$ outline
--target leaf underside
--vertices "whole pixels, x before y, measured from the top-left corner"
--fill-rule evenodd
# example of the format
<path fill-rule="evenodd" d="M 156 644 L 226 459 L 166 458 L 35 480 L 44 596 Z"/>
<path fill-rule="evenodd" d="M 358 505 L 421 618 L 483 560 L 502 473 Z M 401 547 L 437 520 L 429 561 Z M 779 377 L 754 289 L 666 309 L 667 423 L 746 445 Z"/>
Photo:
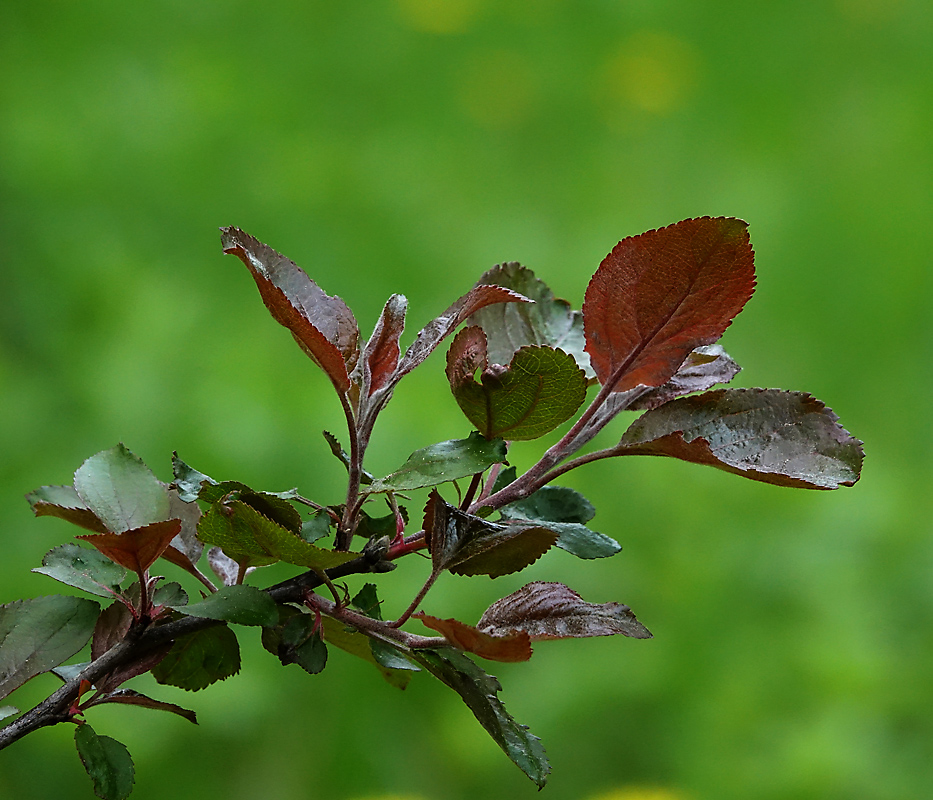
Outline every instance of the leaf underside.
<path fill-rule="evenodd" d="M 131 756 L 123 744 L 110 737 L 98 735 L 87 722 L 77 726 L 74 738 L 79 757 L 92 780 L 95 794 L 103 800 L 124 800 L 130 795 L 134 782 L 134 766 Z"/>

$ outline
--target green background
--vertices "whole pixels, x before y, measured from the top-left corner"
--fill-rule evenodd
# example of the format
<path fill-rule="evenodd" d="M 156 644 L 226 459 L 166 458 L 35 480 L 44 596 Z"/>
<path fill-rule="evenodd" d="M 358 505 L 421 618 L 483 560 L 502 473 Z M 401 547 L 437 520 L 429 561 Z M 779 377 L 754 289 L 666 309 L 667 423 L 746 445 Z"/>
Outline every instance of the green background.
<path fill-rule="evenodd" d="M 491 601 L 533 579 L 566 581 L 592 602 L 626 601 L 656 637 L 541 643 L 529 664 L 494 665 L 508 709 L 543 738 L 553 764 L 548 800 L 918 798 L 933 795 L 933 540 L 930 535 L 931 253 L 933 249 L 933 86 L 929 74 L 933 8 L 920 0 L 782 2 L 398 0 L 394 2 L 56 2 L 5 0 L 0 9 L 0 595 L 1 602 L 58 591 L 58 585 L 28 570 L 73 531 L 56 519 L 34 520 L 21 495 L 43 483 L 67 483 L 84 458 L 121 440 L 167 480 L 171 450 L 212 476 L 339 502 L 341 473 L 319 432 L 340 429 L 341 413 L 328 383 L 267 313 L 245 268 L 220 252 L 218 225 L 238 225 L 297 261 L 328 291 L 348 301 L 367 336 L 388 294 L 402 291 L 412 303 L 404 342 L 496 262 L 520 259 L 579 308 L 588 277 L 618 239 L 695 215 L 734 215 L 749 221 L 758 270 L 758 291 L 722 341 L 744 369 L 735 384 L 807 390 L 826 402 L 867 446 L 863 480 L 834 493 L 784 490 L 672 460 L 630 459 L 588 466 L 565 478 L 598 507 L 594 526 L 622 541 L 621 555 L 591 564 L 557 550 L 517 577 L 443 579 L 427 599 L 428 612 L 473 621 Z M 244 672 L 196 696 L 138 680 L 138 687 L 197 709 L 199 728 L 171 715 L 121 707 L 94 709 L 94 728 L 126 743 L 138 765 L 135 798 L 532 799 L 537 790 L 488 739 L 453 693 L 424 675 L 398 693 L 366 665 L 336 651 L 319 677 L 280 666 L 243 630 Z M 367 467 L 385 475 L 417 448 L 470 431 L 448 390 L 440 352 L 402 385 L 376 433 Z M 35 733 L 0 755 L 0 796 L 22 800 L 93 796 L 65 726 Z M 414 557 L 383 580 L 387 609 L 404 608 L 427 569 Z M 23 709 L 57 684 L 41 676 L 10 698 Z M 519 467 L 529 467 L 541 445 L 521 442 L 512 453 Z M 271 568 L 251 578 L 263 586 L 287 574 Z"/>

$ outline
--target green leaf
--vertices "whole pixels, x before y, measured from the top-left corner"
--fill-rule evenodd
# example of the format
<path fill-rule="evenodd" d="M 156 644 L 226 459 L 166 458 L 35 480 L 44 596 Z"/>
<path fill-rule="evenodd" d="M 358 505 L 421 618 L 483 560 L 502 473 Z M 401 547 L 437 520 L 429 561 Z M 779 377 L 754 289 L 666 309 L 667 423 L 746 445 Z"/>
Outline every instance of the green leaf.
<path fill-rule="evenodd" d="M 487 337 L 489 358 L 493 363 L 507 364 L 518 350 L 527 345 L 542 345 L 560 349 L 571 355 L 590 379 L 594 376 L 588 356 L 584 351 L 585 344 L 582 313 L 573 310 L 567 301 L 555 297 L 549 287 L 529 269 L 516 262 L 508 262 L 496 266 L 489 270 L 479 279 L 478 284 L 503 286 L 535 301 L 529 304 L 510 303 L 489 306 L 475 313 L 467 320 L 467 324 L 481 326 Z"/>
<path fill-rule="evenodd" d="M 370 583 L 366 583 L 356 595 L 351 600 L 352 605 L 365 615 L 378 620 L 382 620 L 380 604 L 377 594 L 377 588 L 375 584 Z"/>
<path fill-rule="evenodd" d="M 540 788 L 545 785 L 550 769 L 543 746 L 538 738 L 530 733 L 527 727 L 519 724 L 508 713 L 498 697 L 501 686 L 496 678 L 487 674 L 463 654 L 451 648 L 440 650 L 412 650 L 411 657 L 448 686 L 458 693 L 480 723 L 512 761 Z"/>
<path fill-rule="evenodd" d="M 199 536 L 205 543 L 221 547 L 228 556 L 242 565 L 261 566 L 281 561 L 310 568 L 325 569 L 341 564 L 356 557 L 358 553 L 336 552 L 319 548 L 303 540 L 296 534 L 271 520 L 249 505 L 238 499 L 226 502 L 216 503 L 204 514 L 198 527 Z"/>
<path fill-rule="evenodd" d="M 195 691 L 205 688 L 216 681 L 223 680 L 237 673 L 240 668 L 240 656 L 238 642 L 232 630 L 226 626 L 218 625 L 179 638 L 165 657 L 151 671 L 157 682 L 175 686 L 188 691 Z"/>
<path fill-rule="evenodd" d="M 98 596 L 111 598 L 119 592 L 120 585 L 126 576 L 126 570 L 96 550 L 88 549 L 68 542 L 48 552 L 43 559 L 42 567 L 34 568 L 33 572 L 44 574 L 66 584 Z"/>
<path fill-rule="evenodd" d="M 224 587 L 199 602 L 189 605 L 180 605 L 173 608 L 185 615 L 226 621 L 244 625 L 273 626 L 278 623 L 278 614 L 276 605 L 266 592 L 251 586 L 243 585 L 233 585 Z"/>
<path fill-rule="evenodd" d="M 374 482 L 366 491 L 373 492 L 404 491 L 427 487 L 473 475 L 486 470 L 491 464 L 504 462 L 507 455 L 506 443 L 500 439 L 488 440 L 474 431 L 467 439 L 451 440 L 432 445 L 414 452 L 400 468 L 389 475 Z"/>
<path fill-rule="evenodd" d="M 712 466 L 752 479 L 783 486 L 817 489 L 833 489 L 854 484 L 859 478 L 863 457 L 861 442 L 850 435 L 838 422 L 838 417 L 820 401 L 805 393 L 760 389 L 722 389 L 672 401 L 643 415 L 626 431 L 618 445 L 606 452 L 613 455 L 660 455 Z"/>
<path fill-rule="evenodd" d="M 328 535 L 330 531 L 332 520 L 329 514 L 324 511 L 315 513 L 309 520 L 302 523 L 300 535 L 303 540 L 309 543 L 313 543 Z"/>
<path fill-rule="evenodd" d="M 87 506 L 72 486 L 43 486 L 25 495 L 36 516 L 54 516 L 98 533 L 103 533 L 108 531 L 103 523 Z"/>
<path fill-rule="evenodd" d="M 166 607 L 177 608 L 187 606 L 189 599 L 187 594 L 178 582 L 169 582 L 158 587 L 153 594 L 152 601 L 154 605 Z"/>
<path fill-rule="evenodd" d="M 300 513 L 285 498 L 297 494 L 296 490 L 279 493 L 258 492 L 237 481 L 225 481 L 214 485 L 203 487 L 199 499 L 209 503 L 221 501 L 238 500 L 250 506 L 268 519 L 297 534 L 301 532 L 302 522 Z"/>
<path fill-rule="evenodd" d="M 608 557 L 621 551 L 620 544 L 610 537 L 590 529 L 584 524 L 595 516 L 595 509 L 583 495 L 567 487 L 545 486 L 530 496 L 501 508 L 502 520 L 521 521 L 548 528 L 557 535 L 556 546 L 580 558 L 588 559 Z"/>
<path fill-rule="evenodd" d="M 359 632 L 347 629 L 345 625 L 329 617 L 323 617 L 322 621 L 323 637 L 326 643 L 331 644 L 373 665 L 388 683 L 400 689 L 404 689 L 408 684 L 411 678 L 411 667 L 391 667 L 384 665 L 375 656 L 370 644 L 370 638 Z"/>
<path fill-rule="evenodd" d="M 506 369 L 488 361 L 485 333 L 476 326 L 466 328 L 457 335 L 448 353 L 447 376 L 456 401 L 466 416 L 486 438 L 503 437 L 509 440 L 530 440 L 544 435 L 573 416 L 585 398 L 587 383 L 585 374 L 570 355 L 560 350 L 541 346 L 527 346 L 517 351 Z M 481 383 L 476 383 L 473 377 L 477 369 L 481 370 Z"/>
<path fill-rule="evenodd" d="M 410 662 L 402 650 L 384 641 L 370 638 L 369 643 L 372 654 L 377 664 L 387 669 L 412 671 L 417 672 L 421 669 Z"/>
<path fill-rule="evenodd" d="M 316 624 L 316 616 L 309 614 L 298 614 L 291 617 L 281 630 L 278 648 L 278 656 L 283 665 L 295 663 L 310 674 L 318 674 L 325 668 L 327 660 L 327 649 L 321 636 L 320 628 Z"/>
<path fill-rule="evenodd" d="M 366 512 L 362 510 L 355 534 L 364 538 L 369 539 L 387 536 L 391 539 L 397 535 L 397 521 L 394 513 L 378 517 L 372 517 Z M 408 522 L 409 518 L 407 510 L 404 506 L 398 506 L 404 524 Z"/>
<path fill-rule="evenodd" d="M 57 595 L 17 601 L 0 607 L 0 700 L 34 676 L 57 667 L 80 650 L 92 636 L 100 608 L 96 602 L 81 598 Z"/>
<path fill-rule="evenodd" d="M 97 735 L 87 722 L 77 726 L 75 733 L 75 743 L 80 758 L 93 783 L 95 794 L 103 800 L 124 800 L 130 795 L 134 782 L 134 767 L 132 759 L 126 747 L 111 737 Z"/>
<path fill-rule="evenodd" d="M 174 480 L 172 484 L 181 500 L 185 502 L 193 502 L 199 499 L 199 494 L 203 485 L 217 485 L 215 480 L 191 467 L 179 458 L 177 452 L 173 452 L 172 461 Z"/>
<path fill-rule="evenodd" d="M 88 458 L 75 473 L 75 490 L 88 507 L 105 525 L 112 533 L 120 533 L 170 519 L 170 501 L 167 489 L 141 460 L 122 445 L 118 445 Z"/>

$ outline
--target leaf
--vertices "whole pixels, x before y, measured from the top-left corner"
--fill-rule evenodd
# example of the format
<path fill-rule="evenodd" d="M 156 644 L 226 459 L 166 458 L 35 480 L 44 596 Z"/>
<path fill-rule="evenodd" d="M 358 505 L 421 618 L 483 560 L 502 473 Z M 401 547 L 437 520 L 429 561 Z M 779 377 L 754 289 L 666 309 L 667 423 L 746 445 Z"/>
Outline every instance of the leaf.
<path fill-rule="evenodd" d="M 381 604 L 378 597 L 376 584 L 366 583 L 352 599 L 351 604 L 363 614 L 374 619 L 382 620 L 381 609 Z"/>
<path fill-rule="evenodd" d="M 240 668 L 240 656 L 238 643 L 235 634 L 228 626 L 218 625 L 178 638 L 169 652 L 156 667 L 151 670 L 157 682 L 175 686 L 188 691 L 195 691 L 205 688 L 216 681 L 223 680 L 237 673 Z"/>
<path fill-rule="evenodd" d="M 45 516 L 54 516 L 96 532 L 107 532 L 107 528 L 103 523 L 87 506 L 72 486 L 43 486 L 25 495 L 36 517 Z"/>
<path fill-rule="evenodd" d="M 156 700 L 145 695 L 130 689 L 120 689 L 98 700 L 93 701 L 89 706 L 106 704 L 110 703 L 130 705 L 173 713 L 197 725 L 197 718 L 195 712 L 172 703 Z"/>
<path fill-rule="evenodd" d="M 694 349 L 669 381 L 663 385 L 640 396 L 627 406 L 627 410 L 646 410 L 658 407 L 680 396 L 691 393 L 705 391 L 718 384 L 729 382 L 742 370 L 718 343 Z"/>
<path fill-rule="evenodd" d="M 361 510 L 357 527 L 354 532 L 357 536 L 369 539 L 387 536 L 391 539 L 395 537 L 398 532 L 396 515 L 392 513 L 378 517 L 373 517 Z M 404 524 L 408 524 L 409 516 L 405 506 L 398 506 Z"/>
<path fill-rule="evenodd" d="M 13 706 L 8 705 L 6 706 L 0 706 L 0 720 L 2 720 L 19 713 L 19 709 Z"/>
<path fill-rule="evenodd" d="M 174 606 L 175 610 L 189 616 L 220 620 L 244 625 L 273 626 L 278 623 L 278 613 L 275 603 L 266 592 L 251 586 L 241 585 L 230 585 L 222 588 L 215 593 L 194 604 Z"/>
<path fill-rule="evenodd" d="M 239 567 L 236 561 L 230 558 L 218 547 L 212 547 L 208 552 L 208 562 L 211 568 L 220 580 L 227 586 L 236 584 L 239 574 Z M 244 577 L 255 571 L 255 567 L 251 567 L 246 570 Z"/>
<path fill-rule="evenodd" d="M 75 537 L 91 544 L 108 558 L 134 572 L 141 573 L 148 569 L 162 554 L 181 529 L 182 522 L 176 519 L 153 523 L 143 527 L 119 533 L 91 534 Z"/>
<path fill-rule="evenodd" d="M 295 663 L 310 674 L 318 674 L 325 668 L 327 660 L 327 649 L 322 638 L 320 628 L 314 615 L 296 614 L 290 618 L 281 630 L 278 647 L 278 657 L 283 665 Z"/>
<path fill-rule="evenodd" d="M 338 439 L 331 432 L 324 430 L 322 433 L 330 448 L 333 454 L 346 468 L 349 472 L 351 464 L 350 457 L 342 447 Z M 374 476 L 366 470 L 361 470 L 361 474 L 360 479 L 362 484 L 367 485 L 373 482 Z"/>
<path fill-rule="evenodd" d="M 411 665 L 404 667 L 392 667 L 385 665 L 375 656 L 368 637 L 356 631 L 349 630 L 341 623 L 329 617 L 324 617 L 322 621 L 323 639 L 327 642 L 373 665 L 387 682 L 396 688 L 405 689 L 410 681 L 412 669 Z"/>
<path fill-rule="evenodd" d="M 401 670 L 419 672 L 420 668 L 411 663 L 405 655 L 402 650 L 384 641 L 370 638 L 369 643 L 373 657 L 378 665 L 382 667 L 394 670 Z M 404 685 L 399 687 L 405 689 Z"/>
<path fill-rule="evenodd" d="M 486 353 L 486 338 L 481 328 L 467 327 L 457 335 L 448 353 L 447 374 L 455 399 L 466 416 L 488 440 L 500 436 L 512 440 L 525 440 L 537 438 L 552 430 L 574 414 L 585 398 L 587 382 L 585 375 L 571 355 L 548 347 L 526 346 L 516 352 L 507 368 L 489 364 Z M 482 371 L 480 384 L 474 381 L 473 375 L 478 368 Z"/>
<path fill-rule="evenodd" d="M 552 532 L 533 528 L 521 529 L 515 526 L 498 525 L 462 511 L 445 502 L 435 490 L 431 494 L 425 510 L 424 523 L 425 539 L 435 573 L 448 569 L 455 573 L 467 575 L 484 574 L 495 577 L 519 571 L 535 561 L 554 544 L 556 537 Z"/>
<path fill-rule="evenodd" d="M 95 661 L 123 640 L 131 627 L 133 619 L 132 615 L 124 602 L 120 600 L 113 603 L 101 612 L 97 620 L 93 633 L 91 649 L 91 660 Z"/>
<path fill-rule="evenodd" d="M 470 316 L 486 306 L 501 303 L 530 303 L 529 299 L 502 287 L 497 286 L 479 285 L 460 298 L 442 314 L 422 329 L 399 363 L 390 385 L 394 386 L 403 376 L 422 363 L 438 345 Z"/>
<path fill-rule="evenodd" d="M 404 328 L 408 300 L 400 294 L 393 294 L 386 303 L 371 337 L 364 347 L 360 363 L 364 371 L 363 389 L 366 394 L 370 395 L 387 385 L 397 368 L 400 354 L 399 341 Z"/>
<path fill-rule="evenodd" d="M 237 255 L 250 271 L 259 289 L 263 301 L 275 320 L 290 330 L 296 341 L 310 358 L 323 369 L 340 394 L 346 393 L 350 386 L 349 373 L 354 367 L 359 356 L 359 329 L 353 314 L 341 298 L 328 296 L 294 263 L 248 234 L 235 227 L 221 228 L 223 253 Z"/>
<path fill-rule="evenodd" d="M 441 619 L 419 612 L 411 616 L 420 619 L 424 625 L 440 633 L 453 646 L 487 659 L 505 662 L 520 662 L 529 660 L 532 654 L 532 650 L 528 634 L 523 631 L 501 635 L 489 634 L 454 619 Z"/>
<path fill-rule="evenodd" d="M 0 607 L 0 700 L 33 677 L 56 667 L 81 650 L 92 635 L 100 608 L 96 602 L 81 598 L 55 595 L 13 602 Z"/>
<path fill-rule="evenodd" d="M 170 498 L 165 487 L 142 461 L 122 445 L 118 444 L 87 459 L 75 473 L 74 485 L 77 493 L 88 507 L 104 524 L 109 532 L 118 534 L 168 520 L 170 512 Z"/>
<path fill-rule="evenodd" d="M 87 549 L 71 542 L 50 550 L 43 559 L 42 566 L 31 571 L 47 575 L 65 584 L 102 597 L 111 598 L 119 592 L 120 585 L 126 576 L 126 570 L 96 550 Z"/>
<path fill-rule="evenodd" d="M 753 293 L 755 283 L 753 256 L 745 222 L 735 218 L 703 218 L 687 220 L 620 241 L 606 257 L 588 285 L 583 310 L 587 352 L 599 381 L 619 392 L 639 386 L 660 386 L 669 381 L 694 348 L 716 342 Z"/>
<path fill-rule="evenodd" d="M 326 569 L 346 562 L 356 557 L 359 553 L 347 552 L 336 552 L 319 548 L 303 540 L 296 534 L 267 518 L 251 506 L 238 499 L 215 504 L 204 514 L 199 525 L 199 537 L 207 544 L 219 546 L 231 558 L 241 565 L 261 566 L 283 561 L 300 566 L 317 569 Z"/>
<path fill-rule="evenodd" d="M 182 526 L 180 532 L 171 542 L 171 548 L 184 558 L 185 563 L 179 563 L 180 559 L 163 553 L 163 557 L 194 574 L 195 566 L 202 556 L 204 545 L 197 538 L 197 525 L 201 516 L 201 510 L 197 503 L 192 501 L 183 501 L 176 489 L 171 489 L 169 493 L 170 501 L 170 518 L 182 520 Z"/>
<path fill-rule="evenodd" d="M 174 479 L 172 486 L 177 492 L 178 496 L 183 502 L 192 503 L 198 499 L 202 486 L 207 485 L 216 485 L 217 481 L 191 467 L 178 457 L 177 450 L 172 455 L 172 463 Z"/>
<path fill-rule="evenodd" d="M 124 800 L 130 795 L 134 782 L 134 767 L 132 759 L 125 746 L 111 737 L 98 735 L 86 722 L 77 726 L 75 732 L 75 743 L 80 758 L 93 783 L 95 794 L 103 800 Z"/>
<path fill-rule="evenodd" d="M 519 631 L 527 633 L 532 641 L 603 636 L 619 634 L 636 638 L 652 638 L 652 634 L 638 621 L 628 606 L 620 603 L 592 604 L 583 600 L 578 593 L 561 583 L 536 582 L 527 585 L 490 606 L 477 624 L 478 630 L 494 636 L 500 636 Z"/>
<path fill-rule="evenodd" d="M 309 543 L 313 543 L 328 535 L 333 521 L 329 514 L 325 511 L 321 511 L 312 515 L 310 519 L 302 523 L 300 531 L 300 535 L 303 540 Z"/>
<path fill-rule="evenodd" d="M 615 455 L 661 455 L 712 466 L 755 480 L 785 486 L 819 489 L 833 489 L 854 484 L 859 478 L 863 457 L 861 442 L 853 437 L 837 422 L 838 417 L 821 402 L 809 394 L 765 389 L 720 389 L 700 395 L 677 399 L 642 415 L 624 434 L 619 444 L 608 452 Z"/>
<path fill-rule="evenodd" d="M 567 300 L 555 298 L 550 288 L 529 269 L 516 262 L 508 262 L 493 267 L 480 278 L 479 284 L 498 285 L 512 290 L 535 302 L 527 304 L 514 303 L 493 305 L 474 313 L 466 322 L 470 325 L 479 325 L 488 339 L 488 357 L 495 364 L 508 364 L 515 352 L 527 345 L 542 345 L 560 349 L 571 356 L 590 379 L 594 376 L 585 347 L 582 312 L 572 310 Z"/>
<path fill-rule="evenodd" d="M 158 606 L 175 608 L 187 605 L 189 601 L 188 595 L 178 582 L 169 582 L 159 586 L 154 592 L 152 596 L 152 602 Z"/>
<path fill-rule="evenodd" d="M 448 686 L 458 693 L 480 723 L 512 761 L 540 788 L 545 785 L 550 769 L 545 752 L 538 738 L 530 733 L 526 727 L 516 722 L 507 712 L 498 697 L 501 686 L 495 677 L 488 675 L 463 654 L 453 649 L 412 651 L 412 658 Z"/>
<path fill-rule="evenodd" d="M 484 471 L 494 463 L 503 463 L 507 455 L 506 443 L 501 439 L 487 440 L 475 431 L 467 439 L 451 440 L 432 445 L 414 452 L 400 468 L 389 475 L 374 482 L 366 491 L 373 493 L 389 491 L 397 492 L 427 487 L 462 478 Z"/>

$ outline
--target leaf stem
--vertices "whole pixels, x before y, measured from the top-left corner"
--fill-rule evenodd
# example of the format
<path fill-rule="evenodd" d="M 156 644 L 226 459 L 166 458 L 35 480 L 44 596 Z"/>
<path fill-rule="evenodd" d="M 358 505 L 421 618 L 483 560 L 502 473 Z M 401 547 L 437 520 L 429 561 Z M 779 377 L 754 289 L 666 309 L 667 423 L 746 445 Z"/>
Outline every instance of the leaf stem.
<path fill-rule="evenodd" d="M 359 435 L 353 410 L 346 394 L 342 394 L 340 398 L 347 422 L 350 446 L 350 462 L 348 466 L 348 484 L 346 501 L 343 517 L 337 529 L 335 549 L 339 551 L 346 551 L 350 549 L 358 508 L 358 504 L 361 482 L 363 449 L 360 444 Z"/>
<path fill-rule="evenodd" d="M 470 484 L 460 504 L 460 510 L 466 511 L 472 502 L 481 484 L 483 472 L 481 471 L 474 474 Z"/>
<path fill-rule="evenodd" d="M 435 582 L 440 573 L 434 569 L 429 577 L 410 605 L 402 615 L 396 621 L 386 623 L 389 628 L 398 628 L 406 622 L 417 609 L 419 605 Z"/>

